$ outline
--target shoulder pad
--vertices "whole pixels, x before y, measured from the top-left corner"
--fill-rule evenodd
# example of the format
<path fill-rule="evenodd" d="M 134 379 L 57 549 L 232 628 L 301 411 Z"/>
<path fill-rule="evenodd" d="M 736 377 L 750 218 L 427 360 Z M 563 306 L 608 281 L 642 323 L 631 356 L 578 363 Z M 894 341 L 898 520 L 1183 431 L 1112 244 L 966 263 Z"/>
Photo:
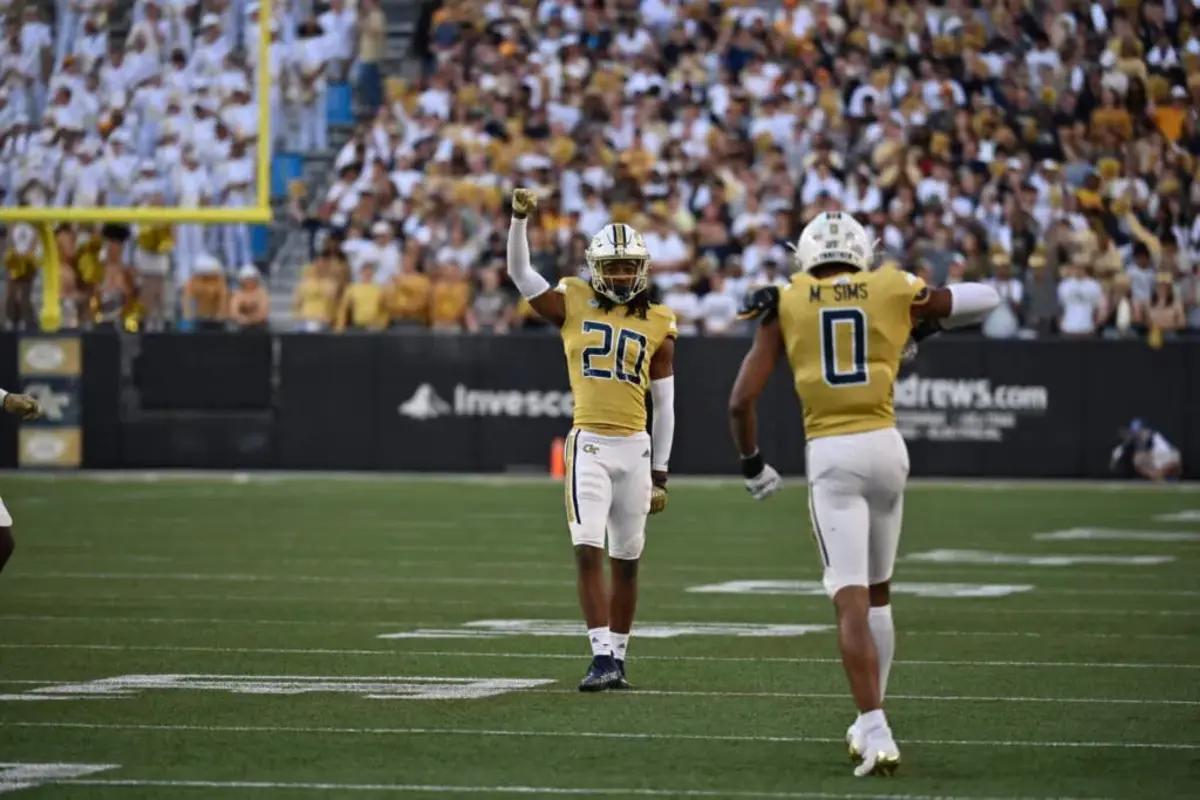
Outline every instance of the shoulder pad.
<path fill-rule="evenodd" d="M 738 312 L 738 317 L 743 320 L 760 319 L 765 323 L 774 320 L 778 312 L 780 295 L 778 286 L 765 286 L 750 290 L 743 297 Z"/>

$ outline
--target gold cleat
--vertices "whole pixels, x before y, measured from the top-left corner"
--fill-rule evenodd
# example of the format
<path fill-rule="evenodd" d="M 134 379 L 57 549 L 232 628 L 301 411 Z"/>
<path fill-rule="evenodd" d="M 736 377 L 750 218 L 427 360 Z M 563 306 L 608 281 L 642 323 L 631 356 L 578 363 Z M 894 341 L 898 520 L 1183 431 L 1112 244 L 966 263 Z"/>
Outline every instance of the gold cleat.
<path fill-rule="evenodd" d="M 876 774 L 886 776 L 891 776 L 895 774 L 900 764 L 900 760 L 899 756 L 885 756 L 881 755 L 876 761 L 875 768 L 872 774 Z"/>
<path fill-rule="evenodd" d="M 863 744 L 857 733 L 855 725 L 851 725 L 847 730 L 845 738 L 849 760 L 853 764 L 859 763 L 863 757 Z"/>
<path fill-rule="evenodd" d="M 883 751 L 876 751 L 873 758 L 868 759 L 864 757 L 863 763 L 854 770 L 855 777 L 878 776 L 893 776 L 900 765 L 900 754 L 894 751 L 890 753 Z"/>

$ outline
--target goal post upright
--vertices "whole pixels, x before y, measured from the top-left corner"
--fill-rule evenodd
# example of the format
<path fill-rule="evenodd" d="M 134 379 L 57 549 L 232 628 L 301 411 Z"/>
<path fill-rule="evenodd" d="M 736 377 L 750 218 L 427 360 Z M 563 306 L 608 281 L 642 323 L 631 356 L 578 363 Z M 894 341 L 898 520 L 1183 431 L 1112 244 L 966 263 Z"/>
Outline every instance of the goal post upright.
<path fill-rule="evenodd" d="M 59 307 L 59 258 L 53 225 L 61 223 L 102 223 L 113 222 L 151 224 L 259 224 L 271 222 L 273 216 L 270 201 L 270 152 L 271 137 L 270 92 L 271 88 L 270 59 L 272 0 L 260 0 L 258 42 L 257 79 L 258 127 L 256 147 L 256 167 L 255 202 L 253 206 L 223 208 L 139 207 L 38 207 L 28 206 L 0 207 L 0 223 L 8 224 L 22 222 L 35 224 L 43 249 L 42 269 L 43 275 L 42 308 L 39 316 L 44 331 L 56 331 L 61 323 L 61 311 Z"/>

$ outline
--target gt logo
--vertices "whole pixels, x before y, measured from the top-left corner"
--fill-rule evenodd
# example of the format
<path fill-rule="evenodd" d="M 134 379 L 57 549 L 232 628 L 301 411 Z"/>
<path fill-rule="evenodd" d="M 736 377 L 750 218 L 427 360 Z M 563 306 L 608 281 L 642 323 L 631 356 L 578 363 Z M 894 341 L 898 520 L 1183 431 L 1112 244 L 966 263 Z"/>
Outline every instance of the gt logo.
<path fill-rule="evenodd" d="M 591 443 L 585 443 L 582 447 L 583 452 L 589 454 L 594 455 L 598 453 L 599 449 L 598 445 Z"/>

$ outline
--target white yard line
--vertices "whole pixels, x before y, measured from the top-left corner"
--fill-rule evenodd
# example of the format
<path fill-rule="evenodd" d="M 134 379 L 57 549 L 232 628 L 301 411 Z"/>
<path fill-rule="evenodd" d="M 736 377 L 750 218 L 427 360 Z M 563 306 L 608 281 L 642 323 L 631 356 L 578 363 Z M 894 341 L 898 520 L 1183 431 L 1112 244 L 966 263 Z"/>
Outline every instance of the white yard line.
<path fill-rule="evenodd" d="M 220 617 L 157 617 L 93 615 L 2 614 L 0 621 L 30 622 L 111 623 L 133 623 L 179 625 L 244 625 L 342 627 L 399 627 L 404 629 L 428 627 L 444 627 L 454 625 L 443 621 L 429 622 L 406 620 L 351 620 L 275 619 Z M 1037 632 L 961 630 L 937 630 L 903 629 L 898 634 L 911 637 L 934 636 L 997 638 L 1072 638 L 1164 640 L 1193 640 L 1194 636 L 1186 634 L 1144 634 L 1098 633 L 1078 630 L 1043 634 Z M 685 624 L 667 620 L 661 624 Z M 834 631 L 814 631 L 815 635 Z M 718 622 L 740 623 L 723 620 Z"/>
<path fill-rule="evenodd" d="M 553 579 L 528 579 L 421 575 L 413 576 L 348 576 L 281 574 L 277 575 L 261 575 L 248 573 L 134 572 L 49 571 L 45 572 L 18 572 L 10 576 L 6 575 L 6 581 L 57 579 L 111 581 L 167 581 L 233 583 L 252 584 L 296 583 L 361 585 L 366 584 L 432 584 L 480 586 L 545 587 L 575 587 L 573 580 Z M 1040 609 L 1011 610 L 987 610 L 987 613 L 1033 613 L 1050 614 L 1063 613 L 1114 614 L 1158 614 L 1178 616 L 1200 616 L 1200 610 L 1074 609 Z M 685 588 L 687 583 L 668 583 L 659 581 L 655 585 L 660 588 Z M 824 603 L 825 597 L 813 596 Z M 1047 573 L 1041 572 L 1040 577 L 1047 577 Z"/>
<path fill-rule="evenodd" d="M 430 584 L 508 586 L 575 586 L 574 580 L 544 580 L 443 576 L 345 576 L 285 574 L 277 575 L 262 575 L 243 573 L 196 573 L 190 572 L 172 573 L 49 571 L 45 572 L 22 572 L 11 577 L 37 580 L 52 578 L 95 580 L 141 580 L 229 582 L 240 583 L 275 583 L 362 584 L 366 583 L 399 584 L 425 583 Z"/>
<path fill-rule="evenodd" d="M 734 798 L 760 798 L 764 800 L 1032 800 L 1028 798 L 1005 798 L 972 796 L 851 793 L 759 791 L 748 790 L 627 787 L 556 787 L 512 785 L 412 784 L 359 784 L 315 782 L 176 780 L 132 779 L 76 779 L 55 781 L 54 784 L 100 787 L 122 787 L 193 788 L 229 790 L 271 790 L 341 792 L 464 794 L 546 796 L 606 796 Z M 1066 797 L 1055 800 L 1072 800 Z"/>
<path fill-rule="evenodd" d="M 1097 697 L 1052 697 L 888 694 L 888 701 L 966 703 L 1084 704 L 1117 705 L 1174 706 L 1189 707 L 1200 706 L 1199 700 L 1119 698 Z M 640 688 L 620 696 L 631 699 L 642 697 L 698 697 L 768 699 L 818 699 L 845 700 L 849 697 L 845 693 L 829 692 L 704 691 L 698 690 L 657 690 Z M 54 680 L 10 679 L 0 678 L 0 686 L 47 686 L 82 683 L 90 679 L 58 679 Z M 534 688 L 520 691 L 525 694 L 559 694 L 578 696 L 577 689 Z M 34 723 L 18 723 L 24 725 L 34 725 Z"/>
<path fill-rule="evenodd" d="M 54 643 L 16 643 L 0 642 L 0 649 L 58 649 L 133 652 L 187 652 L 314 655 L 364 655 L 390 657 L 445 657 L 579 660 L 583 657 L 578 653 L 462 651 L 458 650 L 410 650 L 311 648 L 255 648 L 159 645 L 133 645 Z M 1145 662 L 1106 662 L 926 659 L 902 659 L 893 663 L 904 665 L 1100 669 L 1141 669 L 1200 670 L 1200 664 Z M 838 658 L 795 657 L 737 657 L 673 655 L 639 655 L 637 659 L 647 661 L 719 663 L 785 663 L 842 664 Z"/>
<path fill-rule="evenodd" d="M 167 732 L 257 733 L 290 733 L 328 735 L 435 735 L 491 737 L 572 738 L 623 740 L 651 740 L 817 744 L 844 743 L 843 737 L 776 736 L 721 734 L 693 734 L 650 732 L 608 732 L 567 730 L 551 731 L 504 729 L 422 727 L 337 727 L 315 726 L 245 726 L 115 723 L 16 722 L 0 724 L 7 727 L 66 728 L 93 730 L 137 730 Z M 1200 750 L 1200 744 L 1114 741 L 1003 740 L 918 739 L 903 738 L 903 742 L 908 745 L 983 747 L 1027 747 L 1093 749 L 1141 749 L 1191 751 Z"/>

